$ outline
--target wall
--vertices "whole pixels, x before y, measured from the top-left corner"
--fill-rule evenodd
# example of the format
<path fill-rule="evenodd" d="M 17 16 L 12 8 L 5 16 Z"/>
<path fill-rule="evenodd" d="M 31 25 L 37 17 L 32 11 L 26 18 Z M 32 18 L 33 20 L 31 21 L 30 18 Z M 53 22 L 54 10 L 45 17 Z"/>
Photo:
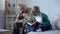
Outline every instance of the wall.
<path fill-rule="evenodd" d="M 60 12 L 60 0 L 58 0 L 58 6 Z"/>
<path fill-rule="evenodd" d="M 5 4 L 5 0 L 0 0 L 0 28 L 4 28 L 4 16 Z"/>
<path fill-rule="evenodd" d="M 36 5 L 40 7 L 40 10 L 48 15 L 50 20 L 52 20 L 53 17 L 54 19 L 54 16 L 58 15 L 60 12 L 60 8 L 59 10 L 60 5 L 59 4 L 60 0 L 20 0 L 21 2 L 25 4 L 29 7 L 32 7 Z"/>

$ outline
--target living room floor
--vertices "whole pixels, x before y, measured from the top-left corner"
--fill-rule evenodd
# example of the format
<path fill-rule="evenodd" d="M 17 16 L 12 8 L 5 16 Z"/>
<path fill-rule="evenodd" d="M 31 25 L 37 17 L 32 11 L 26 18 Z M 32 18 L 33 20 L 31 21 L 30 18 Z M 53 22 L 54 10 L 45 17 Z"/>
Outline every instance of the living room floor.
<path fill-rule="evenodd" d="M 12 31 L 10 30 L 0 29 L 0 34 L 12 34 Z"/>

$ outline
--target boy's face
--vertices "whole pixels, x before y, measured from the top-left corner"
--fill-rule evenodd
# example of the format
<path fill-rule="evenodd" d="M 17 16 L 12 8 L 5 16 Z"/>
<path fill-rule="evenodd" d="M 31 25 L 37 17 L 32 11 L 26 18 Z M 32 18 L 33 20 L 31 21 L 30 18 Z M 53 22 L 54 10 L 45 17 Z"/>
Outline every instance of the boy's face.
<path fill-rule="evenodd" d="M 39 11 L 35 11 L 34 10 L 33 15 L 40 15 L 40 12 Z"/>

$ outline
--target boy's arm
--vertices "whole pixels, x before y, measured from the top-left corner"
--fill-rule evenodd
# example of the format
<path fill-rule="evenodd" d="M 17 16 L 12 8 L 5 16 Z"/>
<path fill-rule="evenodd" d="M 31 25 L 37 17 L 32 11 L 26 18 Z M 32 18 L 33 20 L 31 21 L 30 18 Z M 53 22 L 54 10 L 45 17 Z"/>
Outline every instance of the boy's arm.
<path fill-rule="evenodd" d="M 50 22 L 47 15 L 44 15 L 43 20 L 43 22 L 48 30 L 52 29 Z"/>

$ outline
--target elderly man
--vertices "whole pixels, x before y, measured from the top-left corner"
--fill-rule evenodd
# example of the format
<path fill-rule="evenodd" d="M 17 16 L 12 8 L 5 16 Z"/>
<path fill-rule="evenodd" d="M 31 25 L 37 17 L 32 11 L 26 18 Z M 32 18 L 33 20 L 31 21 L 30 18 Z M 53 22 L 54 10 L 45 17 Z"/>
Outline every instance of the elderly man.
<path fill-rule="evenodd" d="M 24 24 L 25 24 L 29 14 L 30 10 L 30 7 L 29 9 L 25 6 L 27 5 L 21 4 L 19 4 L 19 9 L 20 11 L 18 13 L 17 18 L 14 24 L 13 34 L 20 34 L 21 31 L 20 30 L 21 27 L 23 29 L 22 34 L 26 34 L 24 32 Z"/>

